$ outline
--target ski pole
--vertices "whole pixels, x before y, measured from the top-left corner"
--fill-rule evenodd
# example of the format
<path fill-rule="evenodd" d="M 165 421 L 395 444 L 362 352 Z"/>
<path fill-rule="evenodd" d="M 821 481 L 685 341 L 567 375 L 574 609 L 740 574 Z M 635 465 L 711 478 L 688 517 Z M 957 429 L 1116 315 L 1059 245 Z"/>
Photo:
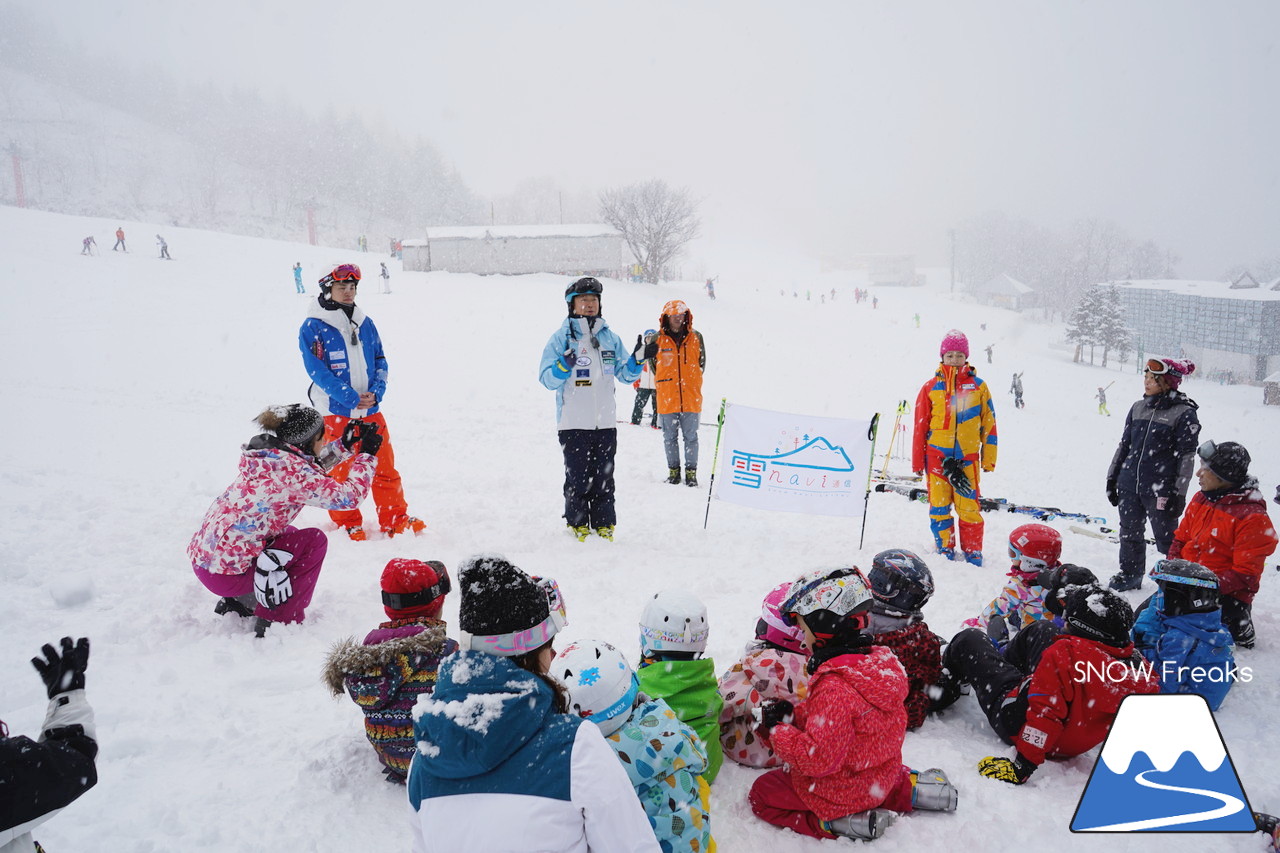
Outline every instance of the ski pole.
<path fill-rule="evenodd" d="M 717 419 L 717 431 L 715 447 L 713 455 L 713 464 L 711 474 L 708 485 L 708 493 L 706 510 L 704 514 L 704 532 L 707 527 L 715 477 L 718 466 L 718 453 L 721 435 L 725 419 L 726 405 L 726 398 L 722 398 L 720 410 Z"/>
<path fill-rule="evenodd" d="M 869 505 L 869 497 L 871 490 L 871 477 L 874 466 L 875 452 L 875 443 L 879 418 L 879 412 L 874 414 L 868 429 L 868 437 L 871 442 L 871 450 L 869 454 L 869 461 L 866 488 L 864 495 L 864 510 L 861 525 L 859 548 L 861 550 L 865 537 L 865 531 L 867 512 Z"/>
<path fill-rule="evenodd" d="M 895 440 L 897 436 L 902 416 L 909 408 L 907 402 L 904 398 L 898 405 L 893 434 L 891 436 L 888 448 L 885 455 L 881 471 L 882 476 L 886 475 Z"/>

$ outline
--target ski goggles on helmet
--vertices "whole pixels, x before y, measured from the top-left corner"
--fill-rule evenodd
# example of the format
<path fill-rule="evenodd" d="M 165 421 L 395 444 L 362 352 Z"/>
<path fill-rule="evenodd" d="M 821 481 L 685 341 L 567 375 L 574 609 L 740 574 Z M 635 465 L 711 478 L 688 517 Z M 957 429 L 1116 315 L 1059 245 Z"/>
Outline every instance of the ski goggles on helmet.
<path fill-rule="evenodd" d="M 563 596 L 555 579 L 534 576 L 531 580 L 546 594 L 549 611 L 549 618 L 554 628 L 553 633 L 557 633 L 567 625 L 567 613 Z"/>
<path fill-rule="evenodd" d="M 1154 375 L 1163 375 L 1171 371 L 1171 366 L 1161 359 L 1147 359 L 1145 370 Z"/>
<path fill-rule="evenodd" d="M 1211 439 L 1202 443 L 1197 450 L 1197 455 L 1208 464 L 1217 452 L 1217 446 L 1215 441 Z"/>
<path fill-rule="evenodd" d="M 1020 562 L 1022 571 L 1035 574 L 1045 569 L 1050 568 L 1050 564 L 1043 560 L 1029 555 L 1025 555 L 1010 543 L 1008 550 L 1010 560 Z"/>
<path fill-rule="evenodd" d="M 1150 577 L 1158 583 L 1165 582 L 1171 582 L 1177 584 L 1206 588 L 1217 590 L 1219 586 L 1216 580 L 1211 580 L 1207 578 L 1194 577 L 1176 573 L 1167 570 L 1166 564 L 1172 562 L 1168 560 L 1159 560 L 1151 572 Z"/>
<path fill-rule="evenodd" d="M 358 265 L 352 264 L 340 264 L 331 271 L 330 276 L 334 281 L 350 281 L 359 282 L 361 279 L 361 271 Z"/>
<path fill-rule="evenodd" d="M 443 564 L 432 565 L 439 575 L 436 583 L 424 589 L 409 593 L 396 593 L 384 591 L 381 593 L 383 604 L 388 607 L 399 610 L 425 605 L 432 602 L 451 591 L 451 583 L 450 578 Z"/>

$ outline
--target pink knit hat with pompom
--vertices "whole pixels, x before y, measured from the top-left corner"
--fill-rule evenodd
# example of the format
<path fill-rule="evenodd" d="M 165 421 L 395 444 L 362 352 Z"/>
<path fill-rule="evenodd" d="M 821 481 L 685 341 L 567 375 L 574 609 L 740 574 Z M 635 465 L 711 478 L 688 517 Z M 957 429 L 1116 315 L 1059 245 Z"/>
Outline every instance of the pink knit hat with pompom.
<path fill-rule="evenodd" d="M 966 335 L 959 330 L 953 329 L 945 334 L 942 340 L 940 348 L 940 357 L 945 356 L 946 352 L 957 351 L 962 352 L 966 358 L 969 356 L 969 344 Z"/>

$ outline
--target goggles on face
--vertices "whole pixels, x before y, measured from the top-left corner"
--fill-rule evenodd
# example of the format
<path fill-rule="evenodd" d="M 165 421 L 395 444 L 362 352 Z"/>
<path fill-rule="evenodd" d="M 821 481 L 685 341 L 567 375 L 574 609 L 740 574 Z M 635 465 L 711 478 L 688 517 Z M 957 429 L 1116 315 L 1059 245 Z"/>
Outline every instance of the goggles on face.
<path fill-rule="evenodd" d="M 358 265 L 352 264 L 341 264 L 334 268 L 330 274 L 332 280 L 341 282 L 350 281 L 359 282 L 361 279 L 361 271 Z"/>
<path fill-rule="evenodd" d="M 1015 561 L 1020 561 L 1022 570 L 1028 572 L 1038 572 L 1043 570 L 1049 568 L 1049 564 L 1043 560 L 1023 554 L 1017 550 L 1014 546 L 1010 545 L 1008 551 L 1010 560 Z"/>
<path fill-rule="evenodd" d="M 1146 371 L 1154 375 L 1163 375 L 1169 372 L 1169 365 L 1160 359 L 1149 359 L 1146 364 Z"/>
<path fill-rule="evenodd" d="M 596 279 L 591 277 L 587 277 L 578 281 L 574 284 L 573 296 L 592 295 L 598 296 L 602 294 L 603 288 L 602 284 Z"/>

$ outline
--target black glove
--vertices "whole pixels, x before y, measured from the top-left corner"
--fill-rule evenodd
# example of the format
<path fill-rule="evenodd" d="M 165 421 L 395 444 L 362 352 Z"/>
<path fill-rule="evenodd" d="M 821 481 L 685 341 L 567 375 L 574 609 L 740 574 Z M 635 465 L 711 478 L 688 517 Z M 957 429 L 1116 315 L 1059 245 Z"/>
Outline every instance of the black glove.
<path fill-rule="evenodd" d="M 984 757 L 978 764 L 979 771 L 982 776 L 1013 784 L 1024 784 L 1037 767 L 1018 753 L 1013 760 L 1002 757 Z"/>
<path fill-rule="evenodd" d="M 1116 481 L 1113 479 L 1108 479 L 1106 482 L 1106 492 L 1109 503 L 1113 506 L 1118 506 L 1119 500 L 1118 489 Z"/>
<path fill-rule="evenodd" d="M 1175 494 L 1167 497 L 1165 510 L 1175 516 L 1180 516 L 1185 508 L 1186 504 L 1186 500 L 1184 496 Z"/>
<path fill-rule="evenodd" d="M 51 644 L 45 644 L 42 648 L 43 658 L 37 657 L 32 659 L 32 665 L 36 668 L 47 688 L 47 695 L 51 699 L 62 693 L 84 689 L 89 652 L 89 639 L 81 637 L 73 644 L 71 637 L 63 637 L 60 642 L 61 646 L 61 655 Z"/>
<path fill-rule="evenodd" d="M 649 360 L 656 357 L 658 350 L 658 345 L 656 340 L 645 345 L 642 360 Z"/>
<path fill-rule="evenodd" d="M 360 432 L 360 452 L 375 456 L 383 443 L 384 437 L 379 433 L 379 429 L 377 423 L 367 422 L 363 422 Z"/>
<path fill-rule="evenodd" d="M 790 719 L 794 710 L 794 706 L 790 701 L 783 699 L 769 699 L 760 704 L 760 723 L 766 730 L 770 730 L 777 725 Z"/>
<path fill-rule="evenodd" d="M 360 438 L 361 422 L 356 420 L 349 420 L 345 427 L 340 439 L 341 444 L 346 450 L 351 451 Z"/>
<path fill-rule="evenodd" d="M 950 482 L 955 490 L 962 494 L 972 492 L 973 487 L 966 471 L 966 464 L 964 460 L 959 458 L 950 457 L 943 460 L 942 467 L 943 473 Z"/>
<path fill-rule="evenodd" d="M 575 349 L 569 348 L 564 351 L 557 363 L 560 370 L 567 374 L 571 371 L 576 363 L 577 355 Z"/>
<path fill-rule="evenodd" d="M 634 346 L 632 353 L 632 358 L 639 363 L 643 358 L 642 352 L 644 348 L 643 335 L 641 334 L 637 336 L 635 347 Z"/>

